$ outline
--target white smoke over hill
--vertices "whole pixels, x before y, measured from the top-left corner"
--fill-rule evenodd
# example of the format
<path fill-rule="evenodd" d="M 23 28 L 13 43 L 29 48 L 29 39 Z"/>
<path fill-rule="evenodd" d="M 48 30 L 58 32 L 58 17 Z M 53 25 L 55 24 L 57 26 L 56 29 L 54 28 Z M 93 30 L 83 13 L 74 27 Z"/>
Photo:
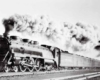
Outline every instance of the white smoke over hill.
<path fill-rule="evenodd" d="M 99 30 L 100 29 L 96 26 L 91 25 L 83 24 L 79 22 L 74 25 L 70 24 L 66 22 L 65 22 L 61 24 L 59 24 L 48 18 L 50 17 L 46 16 L 40 16 L 37 18 L 32 19 L 32 17 L 25 15 L 14 15 L 10 17 L 8 17 L 10 18 L 6 20 L 10 21 L 8 20 L 13 20 L 14 22 L 14 26 L 13 30 L 11 30 L 9 34 L 11 35 L 15 35 L 14 34 L 19 36 L 23 38 L 28 38 L 32 40 L 36 40 L 39 41 L 40 44 L 46 44 L 58 47 L 64 50 L 75 51 L 73 52 L 81 51 L 85 51 L 94 50 L 94 47 L 99 44 L 98 42 L 100 39 Z"/>

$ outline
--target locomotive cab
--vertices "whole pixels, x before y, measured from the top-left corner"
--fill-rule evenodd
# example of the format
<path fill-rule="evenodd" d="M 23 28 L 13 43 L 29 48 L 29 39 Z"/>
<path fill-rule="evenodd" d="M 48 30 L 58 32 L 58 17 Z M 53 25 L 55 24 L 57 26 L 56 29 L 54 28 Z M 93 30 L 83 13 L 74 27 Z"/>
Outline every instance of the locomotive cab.
<path fill-rule="evenodd" d="M 61 56 L 61 52 L 59 48 L 50 46 L 51 45 L 46 45 L 42 44 L 41 46 L 42 46 L 50 50 L 50 52 L 51 52 L 54 59 L 54 67 L 59 68 L 60 66 L 61 57 L 59 56 Z"/>

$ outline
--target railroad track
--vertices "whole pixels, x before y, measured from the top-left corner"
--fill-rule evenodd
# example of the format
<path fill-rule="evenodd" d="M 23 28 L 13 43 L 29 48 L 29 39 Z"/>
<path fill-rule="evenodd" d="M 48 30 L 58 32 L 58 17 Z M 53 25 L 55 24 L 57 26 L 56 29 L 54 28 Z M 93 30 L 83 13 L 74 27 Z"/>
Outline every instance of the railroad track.
<path fill-rule="evenodd" d="M 66 80 L 70 78 L 76 78 L 74 77 L 79 78 L 84 78 L 85 77 L 86 79 L 86 76 L 98 75 L 96 74 L 100 75 L 100 72 L 98 71 L 83 70 L 62 70 L 58 71 L 48 71 L 42 72 L 44 71 L 38 72 L 16 72 L 18 73 L 12 72 L 7 73 L 1 72 L 0 75 L 0 80 L 59 80 L 66 79 Z"/>
<path fill-rule="evenodd" d="M 57 73 L 61 73 L 74 72 L 80 71 L 93 72 L 100 72 L 95 70 L 94 71 L 86 70 L 58 70 L 60 71 L 56 70 L 52 70 L 54 71 L 45 71 L 33 72 L 10 72 L 4 73 L 6 72 L 0 72 L 0 77 L 9 76 L 13 76 L 22 75 L 26 75 L 35 74 L 33 75 L 38 74 L 50 74 Z M 88 74 L 87 73 L 87 75 L 88 75 Z"/>

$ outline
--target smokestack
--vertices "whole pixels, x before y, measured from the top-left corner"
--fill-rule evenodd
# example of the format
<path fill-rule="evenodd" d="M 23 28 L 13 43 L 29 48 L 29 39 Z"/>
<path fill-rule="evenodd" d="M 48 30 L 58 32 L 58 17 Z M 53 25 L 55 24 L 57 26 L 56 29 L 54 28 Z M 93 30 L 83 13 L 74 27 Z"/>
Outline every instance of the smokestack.
<path fill-rule="evenodd" d="M 4 34 L 5 38 L 12 29 L 13 31 L 14 25 L 14 20 L 10 19 L 4 19 L 3 22 L 5 30 Z"/>

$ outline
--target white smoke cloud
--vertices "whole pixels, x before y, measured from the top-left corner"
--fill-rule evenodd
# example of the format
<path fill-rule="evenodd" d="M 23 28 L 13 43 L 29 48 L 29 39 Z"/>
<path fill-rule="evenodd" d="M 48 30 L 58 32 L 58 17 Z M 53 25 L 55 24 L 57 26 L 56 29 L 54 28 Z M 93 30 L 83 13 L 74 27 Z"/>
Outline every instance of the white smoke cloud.
<path fill-rule="evenodd" d="M 48 17 L 43 15 L 36 18 L 32 19 L 33 18 L 27 15 L 20 15 L 16 14 L 18 15 L 14 15 L 8 18 L 10 19 L 7 20 L 12 19 L 15 23 L 14 22 L 14 26 L 13 30 L 8 33 L 11 35 L 15 33 L 15 35 L 17 35 L 23 38 L 23 37 L 28 38 L 32 40 L 36 40 L 40 42 L 42 44 L 47 44 L 49 45 L 58 47 L 64 50 L 68 50 L 73 52 L 82 51 L 87 51 L 91 49 L 93 50 L 96 45 L 98 45 L 98 42 L 100 38 L 99 34 L 99 30 L 97 26 L 90 25 L 84 24 L 79 22 L 74 25 L 70 24 L 71 23 L 65 22 L 60 24 L 55 22 Z"/>

